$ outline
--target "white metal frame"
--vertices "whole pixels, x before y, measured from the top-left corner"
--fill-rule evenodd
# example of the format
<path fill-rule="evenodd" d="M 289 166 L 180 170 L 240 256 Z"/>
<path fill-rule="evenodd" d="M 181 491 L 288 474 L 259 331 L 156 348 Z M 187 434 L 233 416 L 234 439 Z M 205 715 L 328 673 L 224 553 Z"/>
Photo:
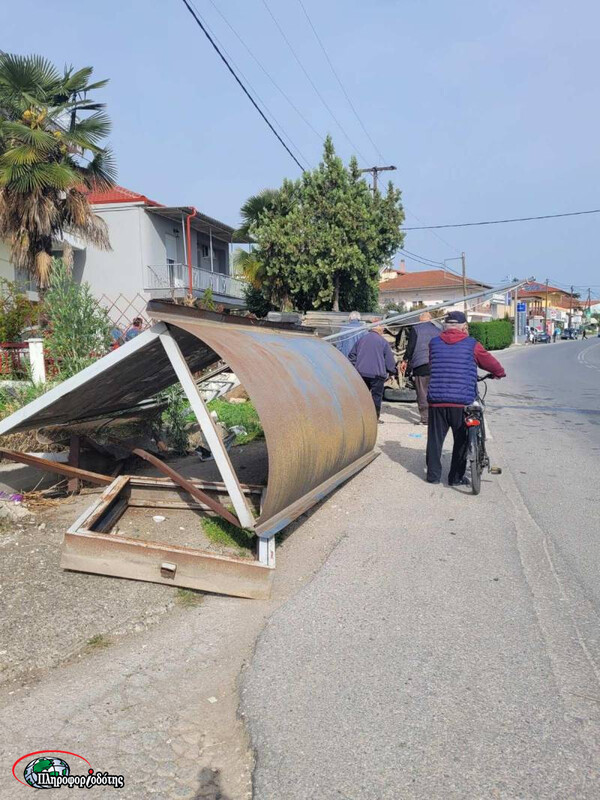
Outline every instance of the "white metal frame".
<path fill-rule="evenodd" d="M 160 334 L 160 339 L 198 422 L 207 443 L 212 453 L 241 525 L 245 528 L 253 529 L 255 520 L 250 505 L 242 490 L 226 450 L 212 418 L 201 396 L 200 392 L 186 361 L 176 341 L 167 329 Z"/>

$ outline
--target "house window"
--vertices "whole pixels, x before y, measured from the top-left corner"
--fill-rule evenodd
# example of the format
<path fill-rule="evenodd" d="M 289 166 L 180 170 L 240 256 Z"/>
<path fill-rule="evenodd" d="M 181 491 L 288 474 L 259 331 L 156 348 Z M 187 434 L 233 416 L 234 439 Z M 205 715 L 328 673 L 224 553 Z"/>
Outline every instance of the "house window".
<path fill-rule="evenodd" d="M 205 245 L 201 245 L 201 257 L 204 258 L 209 258 L 210 254 L 209 246 Z"/>

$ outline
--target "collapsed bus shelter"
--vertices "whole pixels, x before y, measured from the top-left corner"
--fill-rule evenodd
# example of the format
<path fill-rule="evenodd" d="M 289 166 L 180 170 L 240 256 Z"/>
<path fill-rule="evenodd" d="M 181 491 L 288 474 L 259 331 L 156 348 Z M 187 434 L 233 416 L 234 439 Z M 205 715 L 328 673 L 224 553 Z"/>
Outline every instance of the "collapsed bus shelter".
<path fill-rule="evenodd" d="M 334 347 L 312 335 L 279 328 L 257 321 L 199 311 L 156 301 L 147 307 L 155 323 L 151 328 L 0 422 L 0 435 L 44 427 L 65 426 L 122 412 L 176 383 L 180 383 L 214 457 L 222 480 L 210 483 L 188 480 L 154 457 L 138 449 L 133 452 L 150 461 L 164 474 L 165 478 L 117 477 L 65 534 L 61 563 L 64 568 L 249 597 L 265 597 L 269 593 L 275 561 L 274 535 L 375 458 L 377 422 L 370 394 L 355 369 Z M 204 551 L 112 535 L 110 531 L 129 505 L 162 508 L 170 504 L 219 515 L 238 526 L 255 532 L 257 539 L 256 561 L 212 554 Z M 258 412 L 264 431 L 268 458 L 268 479 L 265 487 L 241 484 L 193 375 L 223 360 L 239 378 Z M 95 482 L 108 482 L 103 475 Z"/>

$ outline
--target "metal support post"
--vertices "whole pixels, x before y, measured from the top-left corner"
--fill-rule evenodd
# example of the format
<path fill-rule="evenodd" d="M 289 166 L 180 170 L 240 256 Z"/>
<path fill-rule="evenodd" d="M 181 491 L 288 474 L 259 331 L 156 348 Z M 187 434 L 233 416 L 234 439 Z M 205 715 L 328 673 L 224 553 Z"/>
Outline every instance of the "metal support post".
<path fill-rule="evenodd" d="M 175 339 L 168 332 L 160 334 L 160 339 L 198 422 L 224 482 L 240 523 L 245 528 L 254 528 L 254 517 L 247 499 L 242 490 L 226 450 L 212 418 L 201 396 L 200 392 L 187 363 Z"/>
<path fill-rule="evenodd" d="M 275 568 L 275 536 L 268 538 L 258 537 L 258 560 L 262 565 Z"/>

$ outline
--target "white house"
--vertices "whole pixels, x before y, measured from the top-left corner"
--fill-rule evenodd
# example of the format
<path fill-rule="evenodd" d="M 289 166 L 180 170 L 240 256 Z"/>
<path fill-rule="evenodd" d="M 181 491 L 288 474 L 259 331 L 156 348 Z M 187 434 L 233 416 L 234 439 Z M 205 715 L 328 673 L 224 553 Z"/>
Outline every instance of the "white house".
<path fill-rule="evenodd" d="M 92 193 L 88 197 L 96 214 L 106 222 L 112 250 L 104 251 L 86 244 L 73 235 L 64 235 L 73 252 L 73 275 L 76 280 L 88 283 L 97 299 L 111 302 L 119 298 L 132 303 L 137 299 L 136 309 L 141 310 L 149 299 L 182 296 L 190 291 L 198 298 L 208 287 L 212 290 L 214 301 L 228 307 L 242 306 L 244 302 L 244 282 L 230 275 L 230 245 L 234 242 L 247 240 L 236 237 L 234 228 L 187 206 L 165 206 L 142 195 L 118 186 L 108 191 Z M 10 261 L 8 247 L 0 242 L 0 277 L 15 280 L 25 288 L 36 290 L 26 276 L 17 273 Z M 65 242 L 57 241 L 54 246 L 57 256 L 62 251 Z"/>
<path fill-rule="evenodd" d="M 407 272 L 402 261 L 401 267 L 399 271 L 387 270 L 382 273 L 382 280 L 379 285 L 379 303 L 383 308 L 387 305 L 403 303 L 408 310 L 417 305 L 431 306 L 461 297 L 463 293 L 462 277 L 443 269 L 435 269 L 412 272 Z M 469 304 L 468 315 L 470 320 L 484 321 L 497 318 L 503 318 L 506 308 L 504 294 L 498 294 L 481 302 L 477 301 Z M 488 284 L 467 277 L 467 294 L 473 294 L 492 287 Z M 455 306 L 458 310 L 462 310 L 462 301 Z"/>
<path fill-rule="evenodd" d="M 234 228 L 204 214 L 189 206 L 165 206 L 142 195 L 117 186 L 106 192 L 89 194 L 89 199 L 95 211 L 107 223 L 112 251 L 102 251 L 90 247 L 75 252 L 74 277 L 88 282 L 96 295 L 120 293 L 127 297 L 136 293 L 143 293 L 148 299 L 185 295 L 190 289 L 194 296 L 201 296 L 208 287 L 212 290 L 215 301 L 230 306 L 243 305 L 244 282 L 230 275 L 230 243 L 246 240 L 236 237 Z"/>

